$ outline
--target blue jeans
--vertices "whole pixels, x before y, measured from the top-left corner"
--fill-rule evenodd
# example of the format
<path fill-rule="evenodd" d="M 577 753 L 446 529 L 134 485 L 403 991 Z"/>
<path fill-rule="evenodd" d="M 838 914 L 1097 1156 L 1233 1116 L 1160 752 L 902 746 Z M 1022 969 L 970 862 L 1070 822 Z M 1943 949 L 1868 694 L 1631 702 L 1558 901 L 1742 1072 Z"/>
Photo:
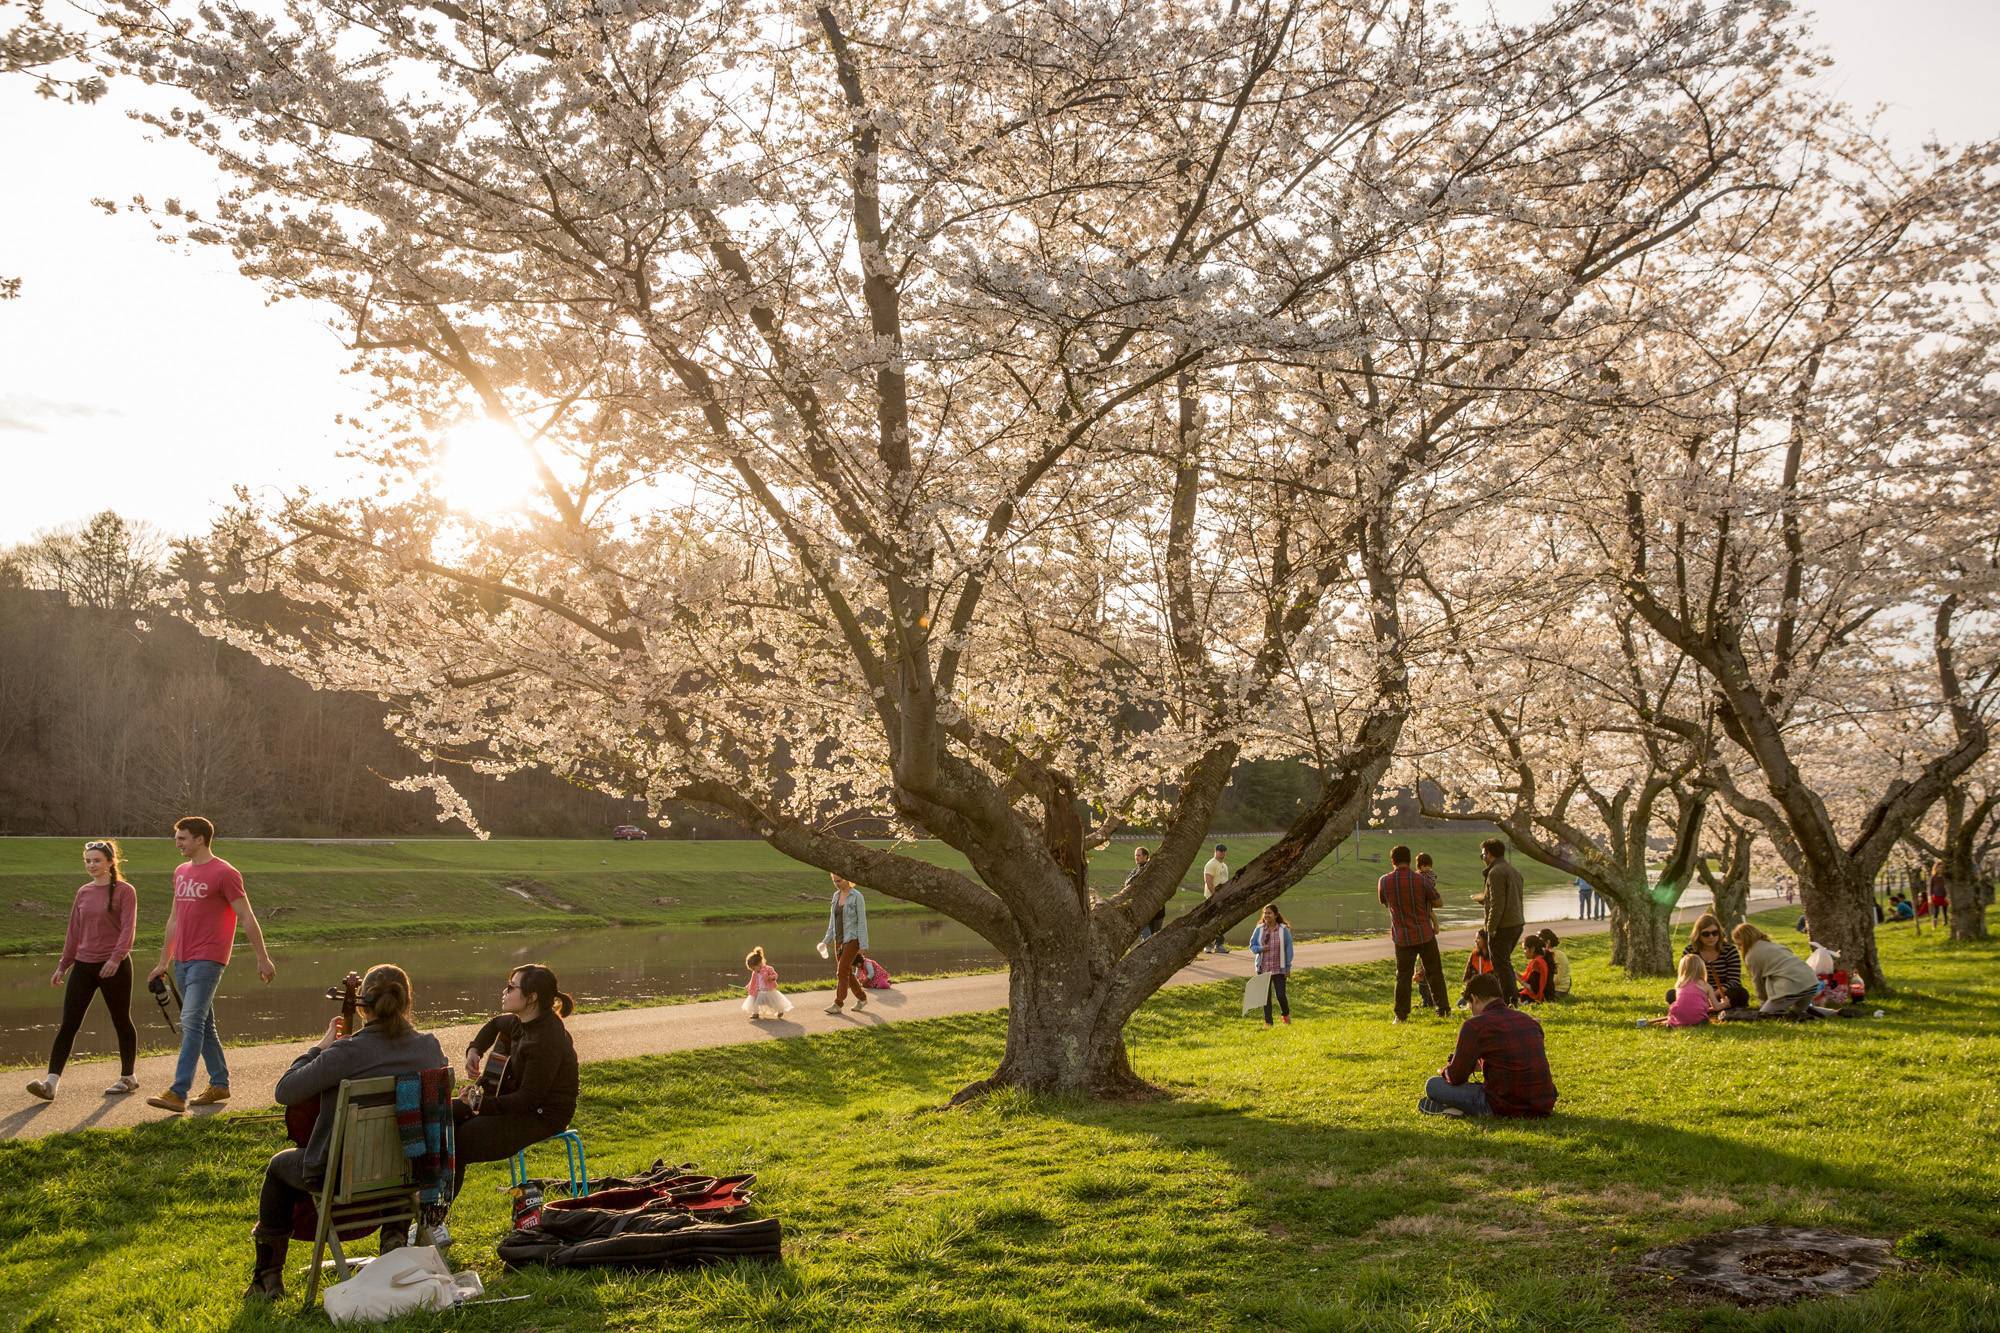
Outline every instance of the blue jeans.
<path fill-rule="evenodd" d="M 185 1099 L 190 1090 L 198 1057 L 205 1064 L 210 1084 L 220 1088 L 228 1088 L 229 1076 L 224 1051 L 212 1011 L 212 1005 L 225 965 L 211 961 L 199 960 L 173 963 L 174 980 L 181 997 L 181 1043 L 171 1091 Z"/>
<path fill-rule="evenodd" d="M 1482 1083 L 1473 1082 L 1457 1085 L 1450 1084 L 1441 1075 L 1430 1078 L 1425 1089 L 1425 1096 L 1433 1101 L 1444 1105 L 1457 1107 L 1469 1115 L 1486 1116 L 1491 1114 Z"/>

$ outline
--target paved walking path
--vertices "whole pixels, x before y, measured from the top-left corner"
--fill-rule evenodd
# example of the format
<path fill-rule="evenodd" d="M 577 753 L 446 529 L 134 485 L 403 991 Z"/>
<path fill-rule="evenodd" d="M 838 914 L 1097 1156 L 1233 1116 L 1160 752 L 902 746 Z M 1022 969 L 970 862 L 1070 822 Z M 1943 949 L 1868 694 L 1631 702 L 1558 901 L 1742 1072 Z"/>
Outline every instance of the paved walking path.
<path fill-rule="evenodd" d="M 1003 1009 L 1009 994 L 1004 971 L 900 984 L 888 991 L 871 992 L 867 1010 L 834 1016 L 824 1013 L 832 992 L 802 992 L 792 996 L 796 1008 L 783 1020 L 752 1023 L 735 999 L 579 1014 L 569 1021 L 581 1063 L 812 1035 L 887 1023 Z M 115 1060 L 75 1061 L 67 1068 L 55 1103 L 30 1098 L 23 1086 L 38 1072 L 20 1069 L 7 1076 L 16 1082 L 0 1091 L 0 1132 L 0 1139 L 24 1139 L 89 1128 L 125 1128 L 171 1117 L 144 1101 L 171 1082 L 173 1055 L 142 1056 L 136 1067 L 141 1092 L 112 1099 L 100 1093 L 117 1075 Z M 233 1093 L 230 1110 L 272 1107 L 275 1082 L 308 1043 L 293 1041 L 228 1049 Z M 1299 945 L 1295 951 L 1294 970 L 1387 959 L 1394 953 L 1387 936 Z M 1247 977 L 1254 969 L 1252 954 L 1239 947 L 1226 956 L 1203 954 L 1165 983 L 1171 987 Z M 460 1058 L 478 1025 L 467 1024 L 438 1031 L 446 1054 Z M 1562 938 L 1604 932 L 1609 922 L 1564 920 L 1534 923 L 1553 927 Z M 1442 931 L 1439 944 L 1447 951 L 1467 952 L 1476 935 L 1476 926 Z M 1753 911 L 1781 904 L 1773 898 L 1752 903 Z M 214 1111 L 196 1109 L 179 1118 L 197 1119 Z M 1385 1015 L 1391 1001 L 1385 993 L 1380 1004 Z M 1684 920 L 1704 909 L 1692 908 L 1682 912 Z"/>

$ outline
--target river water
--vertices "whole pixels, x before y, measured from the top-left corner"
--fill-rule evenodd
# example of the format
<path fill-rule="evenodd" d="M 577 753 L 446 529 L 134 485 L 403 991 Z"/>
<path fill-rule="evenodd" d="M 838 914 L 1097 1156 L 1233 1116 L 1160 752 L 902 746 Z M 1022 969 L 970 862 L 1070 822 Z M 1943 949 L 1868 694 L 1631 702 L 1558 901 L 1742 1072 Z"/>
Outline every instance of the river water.
<path fill-rule="evenodd" d="M 323 992 L 349 971 L 392 961 L 412 976 L 421 1023 L 430 1026 L 471 1019 L 496 1011 L 499 991 L 511 967 L 532 961 L 550 965 L 581 1008 L 618 1002 L 662 1002 L 743 984 L 743 957 L 752 946 L 763 946 L 784 982 L 829 974 L 814 948 L 824 929 L 823 914 L 790 921 L 672 928 L 638 926 L 494 936 L 389 935 L 273 946 L 279 975 L 271 986 L 258 984 L 250 951 L 239 943 L 216 1008 L 224 1041 L 275 1040 L 319 1033 L 333 1010 Z M 999 965 L 985 940 L 953 921 L 930 915 L 875 913 L 870 920 L 871 953 L 894 974 L 977 970 Z M 44 1061 L 60 1016 L 61 992 L 48 987 L 54 956 L 0 957 L 0 1065 Z M 1366 895 L 1318 892 L 1281 904 L 1299 934 L 1386 931 L 1383 910 Z M 170 1048 L 174 1041 L 150 994 L 136 983 L 132 1009 L 143 1049 Z M 115 1055 L 115 1042 L 99 1001 L 86 1019 L 73 1058 Z M 1569 889 L 1531 891 L 1528 906 L 1531 919 L 1552 920 L 1575 913 L 1576 897 Z M 1477 921 L 1479 909 L 1458 893 L 1439 915 L 1445 925 Z M 1229 934 L 1239 946 L 1251 929 L 1247 922 Z M 149 967 L 151 950 L 135 957 L 135 967 Z M 1688 906 L 1707 897 L 1690 893 Z M 1178 906 L 1194 902 L 1185 892 Z"/>

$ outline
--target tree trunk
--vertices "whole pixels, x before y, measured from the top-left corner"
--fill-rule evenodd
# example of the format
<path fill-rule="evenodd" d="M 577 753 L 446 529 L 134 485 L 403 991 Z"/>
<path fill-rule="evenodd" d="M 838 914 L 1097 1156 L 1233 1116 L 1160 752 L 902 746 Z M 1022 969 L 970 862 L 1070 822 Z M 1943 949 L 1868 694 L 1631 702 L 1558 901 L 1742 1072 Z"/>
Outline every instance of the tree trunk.
<path fill-rule="evenodd" d="M 1976 872 L 1969 855 L 1956 854 L 1947 862 L 1947 893 L 1949 905 L 1950 936 L 1953 940 L 1968 941 L 1982 940 L 1988 937 L 1984 907 L 1981 903 L 1976 880 Z"/>
<path fill-rule="evenodd" d="M 1739 864 L 1732 864 L 1716 885 L 1714 910 L 1725 932 L 1746 919 L 1750 887 L 1748 857 Z"/>
<path fill-rule="evenodd" d="M 1068 1094 L 1102 1098 L 1130 1098 L 1154 1091 L 1132 1072 L 1123 1038 L 1123 1022 L 1105 1018 L 1103 980 L 1093 977 L 1081 950 L 1068 941 L 1037 947 L 1026 945 L 1009 958 L 1009 996 L 1006 1049 L 1000 1064 L 992 1075 L 961 1090 L 953 1099 L 954 1105 L 1006 1086 L 1044 1094 Z"/>
<path fill-rule="evenodd" d="M 1874 905 L 1868 882 L 1851 872 L 1841 877 L 1813 875 L 1802 879 L 1801 892 L 1810 941 L 1823 944 L 1838 953 L 1841 967 L 1862 977 L 1871 996 L 1892 993 L 1882 972 L 1876 945 Z"/>
<path fill-rule="evenodd" d="M 1615 904 L 1610 918 L 1614 965 L 1622 965 L 1629 977 L 1672 976 L 1676 970 L 1672 937 L 1673 905 L 1659 902 L 1642 890 L 1631 905 Z"/>

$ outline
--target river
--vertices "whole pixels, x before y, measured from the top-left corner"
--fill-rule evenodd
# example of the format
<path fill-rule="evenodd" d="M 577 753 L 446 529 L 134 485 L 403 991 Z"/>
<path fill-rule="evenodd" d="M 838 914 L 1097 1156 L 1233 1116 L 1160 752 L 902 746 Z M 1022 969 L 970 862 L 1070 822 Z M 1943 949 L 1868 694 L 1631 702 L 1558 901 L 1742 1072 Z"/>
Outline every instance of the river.
<path fill-rule="evenodd" d="M 743 983 L 742 958 L 752 945 L 765 947 L 783 982 L 824 975 L 829 969 L 813 949 L 824 928 L 823 915 L 789 921 L 673 928 L 639 926 L 455 938 L 393 935 L 274 945 L 279 975 L 270 987 L 257 983 L 250 953 L 240 942 L 216 1008 L 224 1041 L 284 1039 L 319 1033 L 331 1012 L 323 992 L 348 972 L 386 961 L 400 964 L 411 974 L 422 1024 L 439 1025 L 492 1013 L 510 967 L 531 961 L 550 965 L 581 1007 L 618 1003 L 665 1002 Z M 870 920 L 871 951 L 893 974 L 968 971 L 998 966 L 996 955 L 977 934 L 951 920 L 930 915 L 876 913 Z M 44 1059 L 60 1015 L 60 992 L 47 986 L 54 956 L 0 957 L 0 1064 L 38 1064 Z M 1383 910 L 1365 893 L 1312 893 L 1282 905 L 1300 935 L 1386 931 Z M 150 994 L 136 983 L 133 1006 L 142 1049 L 168 1048 L 174 1041 Z M 99 1002 L 84 1023 L 73 1058 L 114 1055 L 115 1043 Z M 1576 895 L 1569 889 L 1531 890 L 1528 906 L 1531 919 L 1552 920 L 1575 913 Z M 1478 920 L 1478 909 L 1460 894 L 1439 914 L 1446 925 Z M 1239 946 L 1249 933 L 1248 922 L 1229 934 Z M 151 951 L 135 957 L 135 965 L 151 966 Z M 1707 898 L 1697 891 L 1686 898 L 1688 906 Z"/>

